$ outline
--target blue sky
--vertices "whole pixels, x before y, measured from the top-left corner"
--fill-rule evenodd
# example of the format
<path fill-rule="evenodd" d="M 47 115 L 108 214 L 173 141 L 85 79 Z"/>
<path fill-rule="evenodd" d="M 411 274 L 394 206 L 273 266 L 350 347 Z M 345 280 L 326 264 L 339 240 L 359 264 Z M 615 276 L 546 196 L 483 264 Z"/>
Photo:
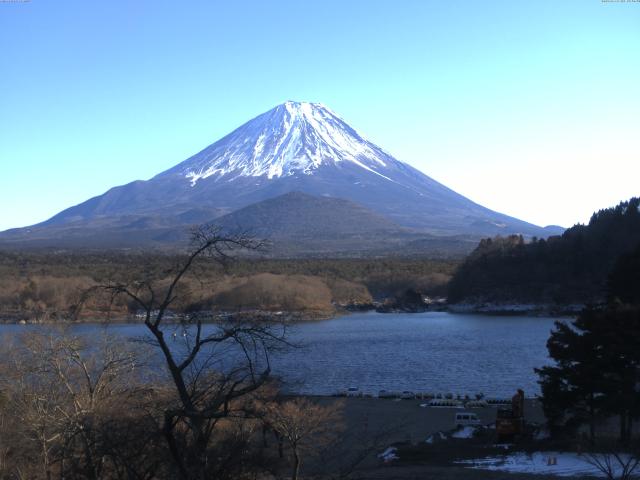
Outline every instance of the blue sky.
<path fill-rule="evenodd" d="M 138 179 L 147 179 L 181 161 L 253 117 L 286 100 L 324 102 L 369 139 L 439 181 L 487 207 L 536 223 L 570 225 L 588 220 L 592 211 L 640 194 L 640 2 L 562 1 L 308 1 L 63 1 L 32 0 L 24 3 L 0 2 L 0 229 L 33 224 L 114 186 Z"/>

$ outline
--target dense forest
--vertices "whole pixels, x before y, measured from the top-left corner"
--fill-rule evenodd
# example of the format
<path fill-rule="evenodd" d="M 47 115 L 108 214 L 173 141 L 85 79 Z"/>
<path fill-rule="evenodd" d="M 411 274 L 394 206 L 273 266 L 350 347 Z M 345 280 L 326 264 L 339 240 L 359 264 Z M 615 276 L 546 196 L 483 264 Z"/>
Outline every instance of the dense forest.
<path fill-rule="evenodd" d="M 640 343 L 640 244 L 636 249 L 619 257 L 608 277 L 606 288 L 606 301 L 599 306 L 586 306 L 573 322 L 557 321 L 547 342 L 548 353 L 553 363 L 536 369 L 542 394 L 541 401 L 550 432 L 557 438 L 584 438 L 592 449 L 597 445 L 601 448 L 610 441 L 611 431 L 606 425 L 618 425 L 618 448 L 629 449 L 633 452 L 635 438 L 634 423 L 640 415 L 640 398 L 637 391 L 640 381 L 640 351 L 637 347 Z"/>
<path fill-rule="evenodd" d="M 640 249 L 640 199 L 634 198 L 615 207 L 596 212 L 587 225 L 576 225 L 560 236 L 527 241 L 521 235 L 482 240 L 466 260 L 391 257 L 366 259 L 297 259 L 241 258 L 223 267 L 202 259 L 184 283 L 184 309 L 196 308 L 233 310 L 241 308 L 308 312 L 312 314 L 331 315 L 338 309 L 401 298 L 409 291 L 434 297 L 448 295 L 449 303 L 534 303 L 552 305 L 586 304 L 604 301 L 607 295 L 607 280 L 615 266 L 627 283 L 628 273 L 637 272 L 638 253 Z M 153 278 L 160 281 L 182 257 L 177 254 L 110 252 L 0 252 L 0 320 L 52 321 L 71 318 L 82 300 L 82 293 L 95 285 L 135 278 Z M 135 313 L 133 306 L 122 303 L 110 305 L 112 312 L 121 317 Z M 85 302 L 83 312 L 86 317 L 102 317 L 105 312 Z M 626 297 L 636 295 L 635 281 L 628 285 L 616 285 L 616 291 L 627 291 Z"/>
<path fill-rule="evenodd" d="M 607 295 L 607 280 L 614 266 L 621 268 L 632 260 L 624 258 L 640 246 L 640 198 L 633 198 L 612 208 L 604 209 L 594 213 L 587 225 L 579 224 L 565 231 L 563 235 L 527 242 L 520 236 L 499 237 L 483 240 L 471 255 L 461 264 L 449 284 L 448 295 L 450 303 L 543 303 L 560 305 L 597 303 L 605 300 Z"/>

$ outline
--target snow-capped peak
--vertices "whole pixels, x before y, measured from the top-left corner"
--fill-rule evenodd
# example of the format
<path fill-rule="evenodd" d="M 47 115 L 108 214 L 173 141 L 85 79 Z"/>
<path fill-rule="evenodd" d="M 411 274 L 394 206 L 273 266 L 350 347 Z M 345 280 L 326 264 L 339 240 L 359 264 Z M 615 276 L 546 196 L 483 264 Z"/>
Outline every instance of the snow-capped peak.
<path fill-rule="evenodd" d="M 193 187 L 201 179 L 214 176 L 232 179 L 242 176 L 266 177 L 270 179 L 299 174 L 311 175 L 322 166 L 349 162 L 387 179 L 383 172 L 388 162 L 394 160 L 380 148 L 366 140 L 327 107 L 319 103 L 312 103 L 288 101 L 248 122 L 217 142 L 172 169 L 172 173 L 178 173 L 188 179 Z"/>

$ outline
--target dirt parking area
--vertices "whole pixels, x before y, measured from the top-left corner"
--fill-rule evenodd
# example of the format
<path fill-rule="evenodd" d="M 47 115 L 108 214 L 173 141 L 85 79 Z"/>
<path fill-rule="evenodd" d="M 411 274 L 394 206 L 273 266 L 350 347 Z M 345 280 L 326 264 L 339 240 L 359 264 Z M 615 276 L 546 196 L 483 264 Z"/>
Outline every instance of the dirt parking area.
<path fill-rule="evenodd" d="M 369 479 L 449 479 L 453 480 L 472 479 L 500 480 L 557 478 L 543 475 L 515 474 L 495 471 L 474 470 L 454 464 L 453 460 L 459 458 L 476 458 L 492 451 L 493 433 L 488 428 L 480 439 L 447 441 L 437 446 L 427 445 L 426 438 L 439 432 L 451 432 L 456 428 L 455 412 L 468 411 L 476 413 L 483 425 L 492 425 L 495 421 L 497 408 L 492 406 L 483 408 L 465 409 L 446 407 L 426 407 L 427 400 L 403 400 L 368 398 L 313 397 L 315 401 L 324 404 L 344 402 L 344 444 L 339 447 L 341 452 L 353 452 L 367 448 L 372 448 L 366 459 L 361 462 L 351 478 Z M 525 403 L 525 417 L 528 422 L 543 423 L 544 419 L 540 403 L 534 399 L 527 399 Z M 399 455 L 406 457 L 386 464 L 376 456 L 390 445 L 397 445 Z"/>
<path fill-rule="evenodd" d="M 351 431 L 368 432 L 373 436 L 387 431 L 389 443 L 403 442 L 412 443 L 420 443 L 425 441 L 429 435 L 441 431 L 449 431 L 455 428 L 455 412 L 468 411 L 475 413 L 484 425 L 493 424 L 496 419 L 496 407 L 465 409 L 445 407 L 420 407 L 429 402 L 425 400 L 404 400 L 369 398 L 353 398 L 313 397 L 319 402 L 325 404 L 338 401 L 344 402 L 344 412 L 346 428 Z M 543 423 L 544 417 L 540 403 L 534 399 L 527 399 L 525 403 L 525 417 L 528 422 Z"/>

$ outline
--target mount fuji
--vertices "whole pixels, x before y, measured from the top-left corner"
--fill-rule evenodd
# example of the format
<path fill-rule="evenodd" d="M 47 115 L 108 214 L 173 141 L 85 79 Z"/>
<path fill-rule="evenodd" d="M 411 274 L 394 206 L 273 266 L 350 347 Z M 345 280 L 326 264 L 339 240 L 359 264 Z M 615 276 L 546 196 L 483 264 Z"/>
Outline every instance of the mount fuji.
<path fill-rule="evenodd" d="M 563 231 L 560 227 L 543 228 L 488 209 L 455 192 L 393 156 L 362 136 L 335 113 L 322 104 L 288 101 L 256 117 L 188 159 L 146 181 L 137 181 L 110 189 L 105 193 L 63 211 L 43 223 L 26 228 L 10 230 L 0 234 L 0 241 L 45 245 L 122 246 L 176 243 L 189 225 L 207 222 L 228 222 L 227 215 L 234 215 L 233 224 L 242 223 L 241 210 L 248 206 L 284 195 L 285 202 L 276 202 L 278 208 L 272 215 L 288 215 L 287 204 L 308 196 L 345 200 L 355 207 L 340 210 L 341 214 L 378 219 L 375 223 L 385 222 L 387 233 L 392 226 L 396 233 L 410 235 L 479 237 L 500 234 L 519 234 L 544 237 Z M 327 208 L 324 202 L 307 202 L 315 208 Z M 273 223 L 268 214 L 260 215 L 261 222 Z M 247 228 L 261 229 L 261 225 L 247 224 Z M 297 191 L 305 196 L 286 195 Z M 316 217 L 312 208 L 305 214 Z M 264 213 L 273 210 L 265 207 L 259 210 Z M 327 215 L 317 215 L 326 222 Z M 359 233 L 366 237 L 366 228 Z"/>

